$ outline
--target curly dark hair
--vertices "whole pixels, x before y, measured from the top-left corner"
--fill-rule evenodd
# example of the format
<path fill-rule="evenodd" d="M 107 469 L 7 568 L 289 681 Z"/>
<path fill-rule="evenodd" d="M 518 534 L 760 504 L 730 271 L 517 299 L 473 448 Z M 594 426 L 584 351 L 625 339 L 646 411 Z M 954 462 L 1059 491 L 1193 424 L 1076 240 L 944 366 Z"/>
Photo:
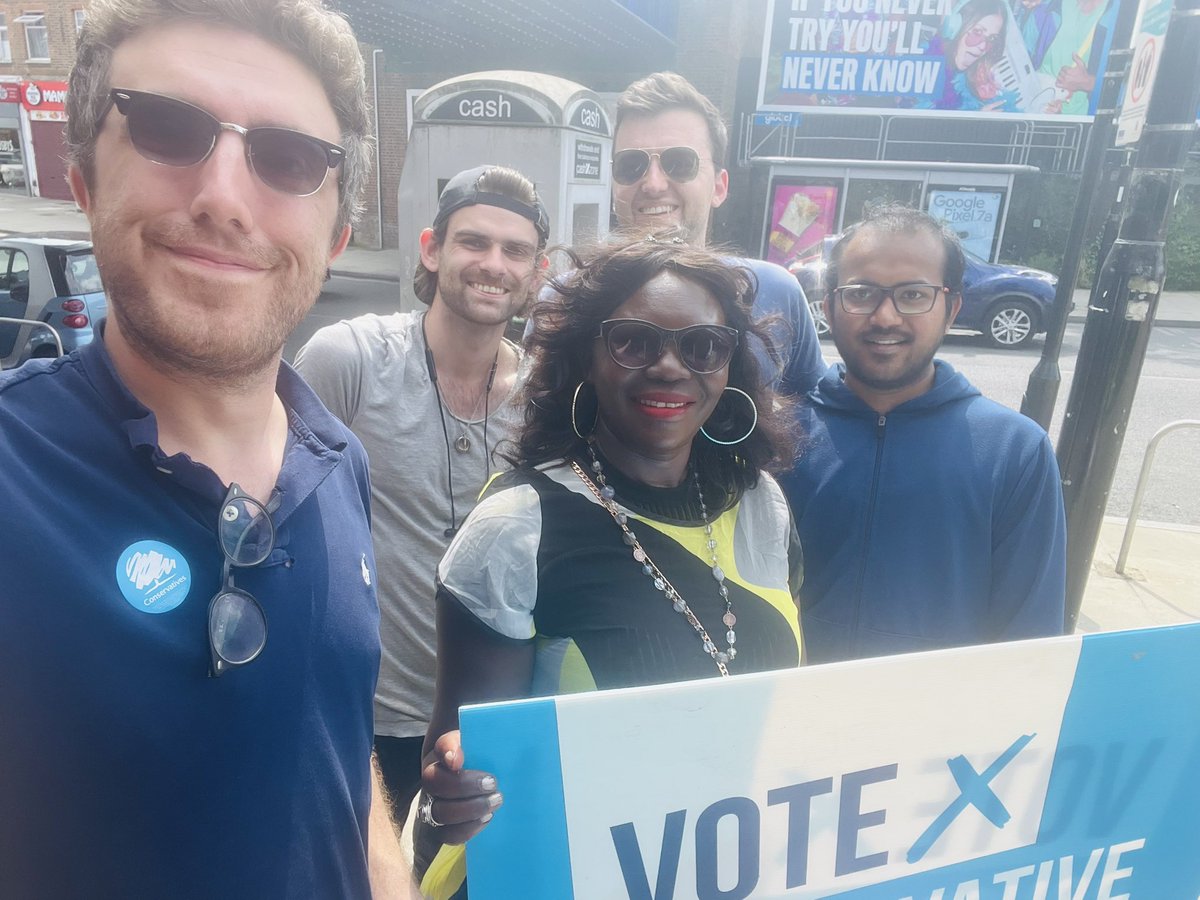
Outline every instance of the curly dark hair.
<path fill-rule="evenodd" d="M 776 396 L 764 379 L 749 337 L 762 342 L 774 362 L 779 358 L 764 324 L 752 318 L 751 309 L 758 283 L 751 271 L 724 260 L 717 252 L 688 245 L 673 231 L 645 237 L 619 234 L 584 259 L 567 250 L 576 268 L 550 281 L 551 291 L 533 308 L 534 329 L 527 342 L 534 362 L 524 389 L 525 427 L 507 456 L 514 465 L 528 467 L 582 455 L 586 446 L 572 428 L 572 405 L 576 387 L 587 379 L 601 323 L 650 280 L 665 270 L 700 285 L 719 302 L 728 325 L 740 331 L 741 338 L 728 367 L 728 385 L 746 391 L 758 408 L 758 423 L 750 437 L 734 446 L 717 445 L 698 433 L 692 444 L 691 459 L 706 481 L 735 497 L 756 484 L 760 471 L 779 471 L 792 465 L 796 443 L 790 403 Z M 743 434 L 752 419 L 743 402 L 720 400 L 704 429 L 717 436 Z M 580 401 L 580 420 L 590 421 L 596 407 L 593 393 Z"/>

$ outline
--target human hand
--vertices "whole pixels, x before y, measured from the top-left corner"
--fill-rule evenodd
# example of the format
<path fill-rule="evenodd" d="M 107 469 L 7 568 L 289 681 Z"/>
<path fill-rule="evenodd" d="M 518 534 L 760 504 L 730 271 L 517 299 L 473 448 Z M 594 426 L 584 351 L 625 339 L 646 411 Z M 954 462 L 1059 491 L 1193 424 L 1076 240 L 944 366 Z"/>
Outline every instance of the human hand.
<path fill-rule="evenodd" d="M 1061 68 L 1055 83 L 1060 88 L 1072 93 L 1081 90 L 1089 94 L 1095 85 L 1095 77 L 1089 72 L 1085 63 L 1078 55 L 1072 53 L 1073 65 Z"/>
<path fill-rule="evenodd" d="M 462 844 L 479 832 L 490 820 L 503 801 L 503 795 L 496 790 L 496 778 L 489 773 L 463 768 L 465 758 L 458 729 L 441 735 L 430 752 L 423 758 L 421 779 L 423 791 L 418 810 L 420 819 L 426 824 L 437 828 L 437 838 L 445 844 Z"/>

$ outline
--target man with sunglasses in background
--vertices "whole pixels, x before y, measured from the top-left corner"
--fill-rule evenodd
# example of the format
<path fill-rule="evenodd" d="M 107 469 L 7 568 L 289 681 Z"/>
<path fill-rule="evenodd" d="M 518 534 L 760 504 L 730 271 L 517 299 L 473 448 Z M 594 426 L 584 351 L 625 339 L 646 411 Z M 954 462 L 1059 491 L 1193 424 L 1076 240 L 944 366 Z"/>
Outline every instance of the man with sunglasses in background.
<path fill-rule="evenodd" d="M 960 307 L 965 256 L 956 236 L 927 214 L 899 206 L 874 210 L 834 245 L 826 272 L 825 313 L 843 364 L 833 366 L 797 411 L 805 439 L 794 471 L 780 479 L 793 510 L 805 555 L 805 578 L 800 600 L 809 663 L 1061 634 L 1065 624 L 1065 518 L 1057 465 L 1047 434 L 1034 422 L 987 399 L 935 354 Z"/>
<path fill-rule="evenodd" d="M 681 75 L 660 71 L 631 84 L 618 98 L 613 146 L 613 204 L 619 226 L 657 231 L 674 227 L 681 228 L 691 244 L 702 247 L 707 243 L 711 212 L 725 202 L 728 191 L 728 173 L 724 166 L 728 143 L 727 129 L 718 109 Z M 812 318 L 797 280 L 782 267 L 758 259 L 730 258 L 730 263 L 751 269 L 759 283 L 753 312 L 758 316 L 777 315 L 781 320 L 770 330 L 781 358 L 779 366 L 766 359 L 768 378 L 783 393 L 803 394 L 813 387 L 826 370 Z"/>
<path fill-rule="evenodd" d="M 374 540 L 379 573 L 382 660 L 376 694 L 375 750 L 399 827 L 419 787 L 422 745 L 433 705 L 436 668 L 434 607 L 436 566 L 492 473 L 505 463 L 495 455 L 497 444 L 511 436 L 523 413 L 513 401 L 521 382 L 519 348 L 503 336 L 510 319 L 527 307 L 549 231 L 548 215 L 531 182 L 517 171 L 497 166 L 483 166 L 455 174 L 442 190 L 433 224 L 422 232 L 413 289 L 428 311 L 379 316 L 367 315 L 322 328 L 297 355 L 296 367 L 333 413 L 359 436 L 370 456 Z"/>
<path fill-rule="evenodd" d="M 347 23 L 312 0 L 92 0 L 68 89 L 69 182 L 89 220 L 111 313 L 100 340 L 61 360 L 34 362 L 0 377 L 0 573 L 0 897 L 408 897 L 411 886 L 371 763 L 372 703 L 379 653 L 366 460 L 360 444 L 280 358 L 285 338 L 315 302 L 329 264 L 345 247 L 369 161 L 369 123 L 360 53 Z"/>

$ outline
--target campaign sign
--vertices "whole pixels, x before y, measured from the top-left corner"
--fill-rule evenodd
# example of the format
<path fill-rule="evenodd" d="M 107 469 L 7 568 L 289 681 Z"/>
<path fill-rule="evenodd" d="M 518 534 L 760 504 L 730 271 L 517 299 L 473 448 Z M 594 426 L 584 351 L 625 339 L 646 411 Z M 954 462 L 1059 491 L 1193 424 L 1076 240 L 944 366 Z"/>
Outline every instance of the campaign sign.
<path fill-rule="evenodd" d="M 468 844 L 468 881 L 471 898 L 538 898 L 853 898 L 893 900 L 1194 900 L 1200 892 L 1200 624 L 924 653 L 741 677 L 464 708 L 460 719 L 469 766 L 495 772 L 506 800 L 489 825 Z"/>

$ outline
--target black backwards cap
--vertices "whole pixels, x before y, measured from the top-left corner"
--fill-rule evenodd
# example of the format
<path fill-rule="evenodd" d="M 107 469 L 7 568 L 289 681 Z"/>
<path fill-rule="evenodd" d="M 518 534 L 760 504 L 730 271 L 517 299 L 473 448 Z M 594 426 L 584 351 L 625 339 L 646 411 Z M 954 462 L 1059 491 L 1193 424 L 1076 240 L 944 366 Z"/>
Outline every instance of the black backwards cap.
<path fill-rule="evenodd" d="M 533 223 L 539 237 L 539 249 L 546 244 L 549 236 L 549 221 L 547 211 L 535 190 L 535 202 L 531 205 L 507 196 L 478 189 L 478 183 L 492 167 L 481 166 L 457 173 L 446 185 L 439 198 L 437 212 L 432 225 L 434 231 L 446 223 L 452 213 L 464 207 L 475 205 L 488 205 L 508 210 L 519 215 Z"/>

